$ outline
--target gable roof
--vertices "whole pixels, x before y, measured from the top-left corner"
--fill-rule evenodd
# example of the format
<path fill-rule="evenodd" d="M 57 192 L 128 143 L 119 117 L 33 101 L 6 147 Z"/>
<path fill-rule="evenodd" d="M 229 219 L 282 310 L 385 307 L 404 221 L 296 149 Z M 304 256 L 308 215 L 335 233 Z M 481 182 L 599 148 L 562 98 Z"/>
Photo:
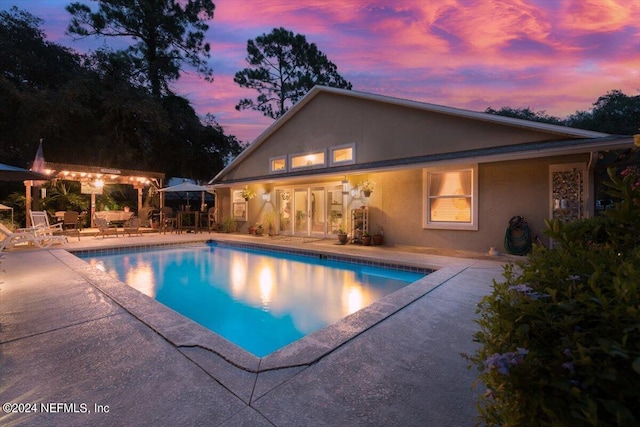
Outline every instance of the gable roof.
<path fill-rule="evenodd" d="M 325 93 L 388 104 L 430 112 L 465 118 L 473 120 L 498 124 L 557 135 L 558 137 L 556 143 L 535 144 L 535 148 L 519 145 L 525 152 L 532 149 L 539 150 L 547 147 L 558 150 L 558 144 L 568 139 L 572 146 L 589 141 L 598 140 L 602 143 L 610 140 L 612 136 L 604 133 L 551 124 L 532 121 L 480 112 L 386 96 L 350 90 L 321 86 L 316 86 L 282 116 L 273 123 L 252 142 L 228 165 L 208 183 L 212 184 L 219 181 L 267 140 L 310 102 L 320 94 Z M 425 159 L 414 158 L 415 162 L 404 160 L 403 164 L 424 162 L 428 156 L 423 156 Z M 350 165 L 348 169 L 353 170 L 355 165 Z M 292 176 L 291 171 L 285 176 Z M 375 165 L 380 168 L 385 165 Z M 271 179 L 276 176 L 270 175 Z M 332 172 L 337 170 L 332 168 Z"/>

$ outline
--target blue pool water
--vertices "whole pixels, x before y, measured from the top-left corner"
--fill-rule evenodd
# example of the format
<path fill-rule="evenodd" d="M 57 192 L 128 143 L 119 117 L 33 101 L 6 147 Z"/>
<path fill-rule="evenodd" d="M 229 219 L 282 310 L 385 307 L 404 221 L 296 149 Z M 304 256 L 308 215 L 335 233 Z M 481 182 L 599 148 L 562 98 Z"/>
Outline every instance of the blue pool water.
<path fill-rule="evenodd" d="M 421 278 L 423 274 L 262 250 L 212 245 L 197 246 L 107 255 L 80 256 L 91 264 L 222 336 L 259 357 L 267 355 L 280 348 L 332 323 Z"/>

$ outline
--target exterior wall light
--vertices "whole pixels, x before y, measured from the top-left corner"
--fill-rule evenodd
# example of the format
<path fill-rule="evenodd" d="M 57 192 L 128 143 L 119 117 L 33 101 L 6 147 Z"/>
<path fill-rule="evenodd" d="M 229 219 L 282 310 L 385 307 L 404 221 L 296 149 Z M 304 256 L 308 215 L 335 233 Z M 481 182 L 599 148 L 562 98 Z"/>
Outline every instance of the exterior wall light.
<path fill-rule="evenodd" d="M 263 201 L 268 202 L 272 201 L 271 200 L 271 194 L 267 192 L 264 192 L 262 196 Z"/>
<path fill-rule="evenodd" d="M 342 180 L 342 194 L 344 195 L 348 195 L 349 193 L 349 181 L 345 179 L 346 180 Z"/>

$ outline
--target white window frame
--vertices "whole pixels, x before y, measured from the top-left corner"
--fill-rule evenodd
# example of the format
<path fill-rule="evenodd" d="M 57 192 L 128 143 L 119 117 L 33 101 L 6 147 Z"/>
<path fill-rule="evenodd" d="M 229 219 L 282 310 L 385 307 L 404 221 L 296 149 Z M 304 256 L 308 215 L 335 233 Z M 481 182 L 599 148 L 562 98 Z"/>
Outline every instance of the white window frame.
<path fill-rule="evenodd" d="M 288 170 L 288 160 L 286 155 L 281 155 L 283 156 L 278 156 L 269 158 L 269 167 L 270 173 L 280 173 L 287 172 Z M 273 162 L 278 160 L 282 160 L 284 163 L 284 169 L 273 169 Z"/>
<path fill-rule="evenodd" d="M 351 144 L 346 144 L 335 146 L 331 146 L 329 150 L 330 153 L 329 157 L 330 167 L 351 164 L 355 164 L 356 154 L 356 150 L 355 143 L 349 143 Z M 336 161 L 334 159 L 334 152 L 338 150 L 348 149 L 351 148 L 352 152 L 352 160 Z"/>
<path fill-rule="evenodd" d="M 237 221 L 247 221 L 248 217 L 248 202 L 241 196 L 242 188 L 237 189 L 232 187 L 231 192 L 232 197 L 231 210 L 231 217 Z"/>
<path fill-rule="evenodd" d="M 327 154 L 326 150 L 317 150 L 312 152 L 298 153 L 289 155 L 289 160 L 288 164 L 289 166 L 288 170 L 290 171 L 297 170 L 301 170 L 318 168 L 322 168 L 326 167 L 327 163 Z M 294 167 L 293 162 L 295 158 L 316 155 L 321 153 L 323 156 L 323 163 L 314 164 L 310 165 L 305 165 Z"/>
<path fill-rule="evenodd" d="M 423 169 L 423 228 L 426 229 L 469 230 L 478 231 L 478 164 L 464 165 L 445 167 Z M 470 208 L 471 222 L 441 222 L 443 221 L 434 222 L 430 221 L 430 208 L 431 198 L 429 194 L 429 177 L 432 173 L 455 172 L 465 170 L 471 170 L 472 174 L 471 210 Z"/>

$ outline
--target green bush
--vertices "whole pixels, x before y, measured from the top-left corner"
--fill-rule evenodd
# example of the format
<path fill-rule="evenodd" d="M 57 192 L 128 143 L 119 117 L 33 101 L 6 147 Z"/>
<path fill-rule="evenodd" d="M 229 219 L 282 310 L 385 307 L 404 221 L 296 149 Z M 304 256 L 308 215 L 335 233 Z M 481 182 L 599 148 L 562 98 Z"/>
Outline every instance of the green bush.
<path fill-rule="evenodd" d="M 234 218 L 230 217 L 227 217 L 223 219 L 221 227 L 221 231 L 225 233 L 233 233 L 237 231 L 237 222 Z"/>
<path fill-rule="evenodd" d="M 504 281 L 495 281 L 492 294 L 484 298 L 478 306 L 480 331 L 475 334 L 475 339 L 480 345 L 476 353 L 468 358 L 480 372 L 478 383 L 486 385 L 486 393 L 479 398 L 478 406 L 481 422 L 487 425 L 518 426 L 635 426 L 640 425 L 640 239 L 640 185 L 637 169 L 618 177 L 610 170 L 610 193 L 620 200 L 606 217 L 583 220 L 566 225 L 556 221 L 549 222 L 546 232 L 558 245 L 554 248 L 537 247 L 524 263 L 505 266 Z"/>

